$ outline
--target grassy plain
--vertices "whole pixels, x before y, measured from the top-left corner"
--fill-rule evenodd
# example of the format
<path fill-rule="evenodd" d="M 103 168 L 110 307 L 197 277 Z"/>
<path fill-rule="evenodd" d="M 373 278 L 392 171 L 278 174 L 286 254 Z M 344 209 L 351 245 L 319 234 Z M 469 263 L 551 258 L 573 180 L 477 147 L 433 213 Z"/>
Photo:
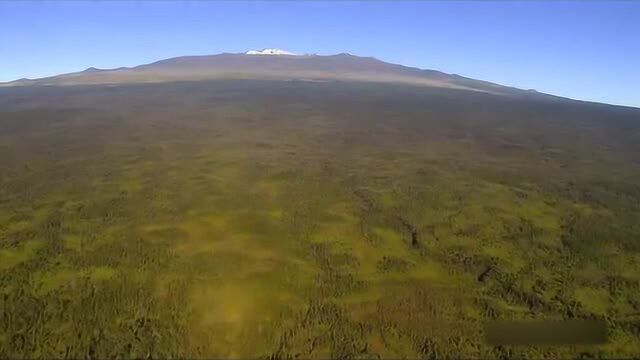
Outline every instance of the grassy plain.
<path fill-rule="evenodd" d="M 566 101 L 519 99 L 458 90 L 370 83 L 243 80 L 135 85 L 5 88 L 0 91 L 0 358 L 402 358 L 617 358 L 640 356 L 640 110 Z M 568 319 L 601 318 L 608 323 L 609 343 L 595 346 L 529 347 L 490 346 L 483 342 L 483 321 L 495 319 Z"/>

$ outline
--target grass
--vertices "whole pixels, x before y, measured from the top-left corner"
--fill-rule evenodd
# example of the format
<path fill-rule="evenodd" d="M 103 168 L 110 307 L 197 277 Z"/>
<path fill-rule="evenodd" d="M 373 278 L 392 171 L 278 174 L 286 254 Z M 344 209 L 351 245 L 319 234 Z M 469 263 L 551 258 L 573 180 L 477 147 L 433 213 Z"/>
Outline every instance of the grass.
<path fill-rule="evenodd" d="M 21 246 L 11 249 L 4 249 L 0 250 L 0 269 L 4 270 L 12 268 L 26 261 L 35 256 L 37 250 L 44 245 L 41 241 L 33 240 L 31 241 L 27 241 Z"/>
<path fill-rule="evenodd" d="M 0 357 L 21 358 L 145 357 L 234 358 L 512 358 L 635 357 L 640 352 L 635 314 L 640 310 L 640 249 L 636 242 L 640 233 L 640 165 L 631 158 L 639 149 L 636 129 L 640 124 L 637 111 L 586 104 L 533 102 L 471 92 L 393 85 L 252 81 L 217 81 L 135 85 L 0 89 L 0 266 Z M 608 318 L 610 343 L 591 347 L 494 347 L 483 342 L 484 320 L 546 318 Z"/>

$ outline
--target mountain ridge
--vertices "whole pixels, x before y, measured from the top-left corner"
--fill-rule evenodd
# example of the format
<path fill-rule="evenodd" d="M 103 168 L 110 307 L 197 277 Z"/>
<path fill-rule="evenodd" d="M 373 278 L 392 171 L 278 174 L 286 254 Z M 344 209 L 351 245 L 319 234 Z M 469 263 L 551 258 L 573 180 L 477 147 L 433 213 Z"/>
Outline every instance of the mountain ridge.
<path fill-rule="evenodd" d="M 223 53 L 211 55 L 190 55 L 173 57 L 135 66 L 110 69 L 100 69 L 91 67 L 81 71 L 34 79 L 20 79 L 8 82 L 0 83 L 0 87 L 25 86 L 44 86 L 115 84 L 226 79 L 304 80 L 361 81 L 385 83 L 406 83 L 415 85 L 485 92 L 496 95 L 555 99 L 574 100 L 527 89 L 521 89 L 431 69 L 425 69 L 386 62 L 373 57 L 359 56 L 344 52 L 332 55 L 298 55 L 278 49 L 268 48 L 256 52 L 266 51 L 270 54 L 262 56 L 249 54 L 252 50 L 242 53 Z"/>

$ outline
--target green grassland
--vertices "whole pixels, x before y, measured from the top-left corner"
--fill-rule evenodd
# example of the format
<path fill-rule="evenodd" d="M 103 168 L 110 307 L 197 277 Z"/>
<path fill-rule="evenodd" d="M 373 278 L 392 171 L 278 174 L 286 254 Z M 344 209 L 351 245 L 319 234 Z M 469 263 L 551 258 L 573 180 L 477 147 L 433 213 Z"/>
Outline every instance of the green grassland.
<path fill-rule="evenodd" d="M 0 358 L 501 358 L 619 358 L 640 356 L 640 110 L 566 101 L 518 99 L 465 91 L 373 83 L 253 81 L 246 80 L 136 85 L 0 88 Z M 576 319 L 605 319 L 609 340 L 607 344 L 584 346 L 492 346 L 484 343 L 483 321 L 499 319 Z"/>

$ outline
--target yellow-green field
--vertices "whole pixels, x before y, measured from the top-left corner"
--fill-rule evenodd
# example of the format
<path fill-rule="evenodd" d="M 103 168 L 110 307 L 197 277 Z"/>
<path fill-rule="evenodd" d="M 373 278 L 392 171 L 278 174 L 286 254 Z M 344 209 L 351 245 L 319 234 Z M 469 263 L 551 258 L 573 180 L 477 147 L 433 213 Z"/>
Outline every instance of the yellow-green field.
<path fill-rule="evenodd" d="M 578 103 L 529 101 L 463 91 L 395 85 L 260 81 L 218 81 L 144 85 L 0 88 L 0 358 L 521 358 L 632 357 L 640 355 L 640 111 Z M 498 319 L 577 319 L 604 319 L 609 327 L 606 345 L 540 347 L 492 346 L 484 342 L 483 322 Z"/>

